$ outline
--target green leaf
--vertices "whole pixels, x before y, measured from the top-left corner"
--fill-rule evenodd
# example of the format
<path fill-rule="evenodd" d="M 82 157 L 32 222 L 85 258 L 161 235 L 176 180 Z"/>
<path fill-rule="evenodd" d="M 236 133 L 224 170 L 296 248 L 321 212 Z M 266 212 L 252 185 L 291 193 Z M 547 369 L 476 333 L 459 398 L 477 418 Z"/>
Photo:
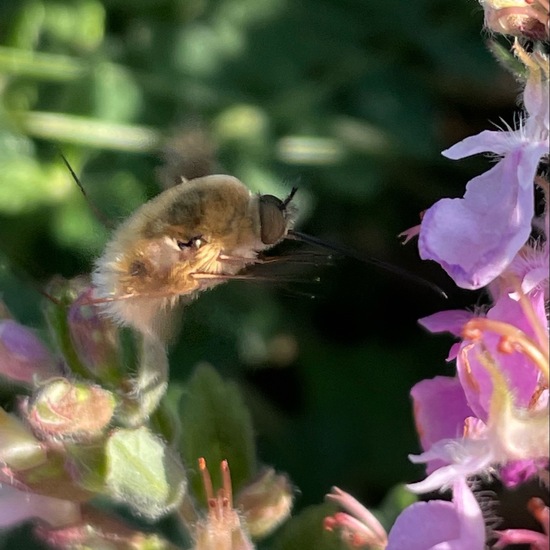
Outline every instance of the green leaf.
<path fill-rule="evenodd" d="M 109 495 L 133 508 L 137 513 L 151 520 L 158 519 L 179 505 L 186 489 L 186 477 L 182 465 L 163 442 L 144 426 L 134 430 L 120 429 L 112 433 L 105 447 L 107 472 L 106 481 Z"/>
<path fill-rule="evenodd" d="M 416 495 L 407 490 L 405 486 L 400 484 L 392 488 L 387 494 L 378 509 L 374 511 L 381 521 L 388 532 L 399 514 L 406 508 L 418 500 Z"/>
<path fill-rule="evenodd" d="M 273 546 L 273 550 L 343 550 L 348 547 L 343 544 L 337 534 L 329 532 L 323 528 L 323 522 L 324 518 L 334 513 L 335 507 L 329 504 L 322 504 L 305 508 L 301 513 L 286 523 L 275 539 Z"/>
<path fill-rule="evenodd" d="M 205 458 L 215 487 L 221 486 L 219 467 L 222 460 L 227 460 L 230 468 L 233 485 L 235 491 L 255 473 L 255 448 L 251 418 L 236 384 L 224 381 L 212 366 L 203 363 L 197 367 L 188 384 L 181 404 L 182 440 L 181 449 L 182 455 L 191 472 L 190 480 L 194 495 L 198 498 L 203 495 L 202 484 L 196 465 L 199 458 Z"/>

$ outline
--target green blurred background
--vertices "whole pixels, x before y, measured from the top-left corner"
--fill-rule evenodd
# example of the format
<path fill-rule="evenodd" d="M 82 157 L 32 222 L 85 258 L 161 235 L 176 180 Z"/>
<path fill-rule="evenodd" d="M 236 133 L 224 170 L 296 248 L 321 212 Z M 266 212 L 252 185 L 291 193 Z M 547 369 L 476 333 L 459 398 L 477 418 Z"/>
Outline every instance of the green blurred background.
<path fill-rule="evenodd" d="M 350 491 L 368 505 L 377 505 L 393 484 L 416 479 L 423 473 L 408 463 L 407 454 L 418 450 L 408 393 L 412 385 L 423 378 L 453 372 L 444 362 L 451 339 L 426 335 L 415 323 L 418 318 L 442 309 L 472 305 L 481 298 L 473 293 L 457 292 L 439 267 L 419 261 L 414 242 L 402 248 L 396 234 L 418 223 L 421 212 L 442 196 L 460 196 L 468 179 L 488 166 L 481 159 L 453 162 L 440 157 L 440 150 L 502 118 L 511 121 L 518 87 L 487 52 L 482 26 L 483 14 L 475 0 L 385 0 L 202 0 L 1 0 L 0 5 L 0 292 L 10 309 L 23 322 L 43 330 L 38 289 L 55 273 L 68 277 L 88 272 L 109 236 L 73 182 L 57 151 L 62 150 L 85 186 L 90 199 L 110 220 L 119 221 L 159 190 L 177 167 L 167 149 L 183 151 L 185 170 L 208 169 L 238 176 L 253 190 L 283 196 L 298 185 L 299 229 L 400 266 L 440 285 L 449 295 L 448 301 L 408 279 L 350 259 L 336 259 L 330 266 L 311 264 L 292 273 L 297 282 L 229 283 L 204 294 L 186 310 L 180 339 L 171 356 L 172 380 L 185 380 L 197 361 L 211 361 L 224 375 L 241 383 L 254 418 L 261 461 L 288 473 L 300 491 L 296 508 L 320 501 L 333 484 Z M 297 249 L 283 242 L 277 252 Z"/>

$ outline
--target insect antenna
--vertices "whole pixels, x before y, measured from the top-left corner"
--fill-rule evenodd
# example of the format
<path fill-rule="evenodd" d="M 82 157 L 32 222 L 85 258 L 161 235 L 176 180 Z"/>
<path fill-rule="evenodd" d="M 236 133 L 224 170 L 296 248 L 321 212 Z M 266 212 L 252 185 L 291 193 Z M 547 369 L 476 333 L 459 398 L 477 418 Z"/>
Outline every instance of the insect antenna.
<path fill-rule="evenodd" d="M 318 246 L 349 257 L 361 262 L 370 264 L 403 277 L 415 283 L 423 286 L 433 291 L 443 298 L 448 299 L 447 294 L 436 284 L 393 264 L 385 262 L 376 258 L 362 255 L 349 248 L 331 243 L 310 235 L 291 229 L 287 233 L 287 238 Z"/>
<path fill-rule="evenodd" d="M 64 154 L 58 149 L 58 152 L 64 163 L 88 204 L 92 212 L 98 221 L 105 227 L 111 230 L 115 228 L 113 222 L 106 217 L 103 212 L 100 211 L 90 199 L 87 194 L 80 180 L 74 171 Z"/>
<path fill-rule="evenodd" d="M 292 200 L 298 189 L 297 187 L 292 187 L 292 188 L 288 196 L 282 201 L 282 206 L 284 210 Z"/>

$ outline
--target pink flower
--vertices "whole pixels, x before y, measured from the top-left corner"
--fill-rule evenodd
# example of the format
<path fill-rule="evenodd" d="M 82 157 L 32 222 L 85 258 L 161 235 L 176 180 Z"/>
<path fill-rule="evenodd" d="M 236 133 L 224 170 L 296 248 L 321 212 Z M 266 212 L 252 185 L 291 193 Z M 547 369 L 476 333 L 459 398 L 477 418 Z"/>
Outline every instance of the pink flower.
<path fill-rule="evenodd" d="M 501 334 L 486 330 L 483 339 L 483 346 L 487 353 L 498 361 L 499 367 L 506 378 L 508 386 L 513 389 L 517 406 L 528 406 L 538 386 L 540 379 L 540 371 L 531 358 L 519 351 L 514 350 L 504 353 L 500 348 Z M 486 421 L 492 394 L 492 384 L 490 376 L 482 363 L 479 347 L 467 339 L 454 347 L 451 356 L 457 358 L 457 370 L 468 405 L 476 416 L 482 420 Z M 483 318 L 500 323 L 505 323 L 514 329 L 521 331 L 529 338 L 536 339 L 536 331 L 533 325 L 533 318 L 527 316 L 521 303 L 511 298 L 505 293 L 499 297 L 493 307 L 489 309 Z M 451 310 L 437 313 L 419 320 L 420 324 L 432 332 L 448 332 L 459 337 L 465 324 L 474 318 L 474 314 L 464 311 Z M 538 324 L 547 330 L 544 295 L 540 293 L 530 300 Z"/>
<path fill-rule="evenodd" d="M 469 488 L 464 478 L 458 478 L 453 485 L 453 498 L 452 502 L 437 500 L 426 502 L 416 502 L 404 510 L 396 520 L 388 536 L 388 544 L 386 550 L 433 550 L 437 549 L 454 550 L 485 550 L 485 526 L 481 510 L 473 494 Z"/>
<path fill-rule="evenodd" d="M 326 496 L 327 500 L 335 503 L 345 510 L 345 512 L 339 512 L 324 519 L 324 526 L 327 531 L 338 531 L 343 542 L 350 548 L 358 549 L 361 548 L 378 549 L 382 550 L 386 548 L 387 542 L 387 534 L 380 522 L 371 512 L 352 496 L 336 487 L 333 487 L 331 493 Z"/>
<path fill-rule="evenodd" d="M 441 440 L 460 437 L 463 433 L 466 419 L 471 416 L 472 412 L 466 401 L 464 391 L 458 378 L 438 376 L 433 379 L 424 380 L 416 384 L 411 391 L 414 407 L 414 414 L 416 427 L 423 450 L 428 450 L 436 443 Z M 427 464 L 427 473 L 431 473 L 445 464 L 441 460 L 436 460 Z"/>
<path fill-rule="evenodd" d="M 458 159 L 483 152 L 490 152 L 503 157 L 494 167 L 468 182 L 464 197 L 460 199 L 442 199 L 426 211 L 422 220 L 419 238 L 419 253 L 422 258 L 437 261 L 461 288 L 478 289 L 491 282 L 506 269 L 529 238 L 534 215 L 533 184 L 541 158 L 547 154 L 550 147 L 548 113 L 548 62 L 546 58 L 534 55 L 530 57 L 518 47 L 516 52 L 528 66 L 530 74 L 524 93 L 524 101 L 527 117 L 516 131 L 484 131 L 477 135 L 469 137 L 442 153 L 449 158 Z"/>
<path fill-rule="evenodd" d="M 548 382 L 548 358 L 542 346 L 538 348 L 526 335 L 509 324 L 476 317 L 465 325 L 464 334 L 472 349 L 480 341 L 478 375 L 483 368 L 487 377 L 487 387 L 491 397 L 486 404 L 487 417 L 485 421 L 471 416 L 465 420 L 463 437 L 441 439 L 419 456 L 410 456 L 411 462 L 432 464 L 436 459 L 445 464 L 431 472 L 425 480 L 408 486 L 410 490 L 420 493 L 428 492 L 450 485 L 460 478 L 476 474 L 490 473 L 497 468 L 518 461 L 533 461 L 534 465 L 548 463 L 549 451 L 548 392 L 532 392 L 530 403 L 526 406 L 519 405 L 516 396 L 521 392 L 516 392 L 497 360 L 484 350 L 488 348 L 482 344 L 486 332 L 494 332 L 502 336 L 498 345 L 503 349 L 518 350 L 539 369 L 544 387 Z M 474 377 L 472 383 L 477 383 Z"/>

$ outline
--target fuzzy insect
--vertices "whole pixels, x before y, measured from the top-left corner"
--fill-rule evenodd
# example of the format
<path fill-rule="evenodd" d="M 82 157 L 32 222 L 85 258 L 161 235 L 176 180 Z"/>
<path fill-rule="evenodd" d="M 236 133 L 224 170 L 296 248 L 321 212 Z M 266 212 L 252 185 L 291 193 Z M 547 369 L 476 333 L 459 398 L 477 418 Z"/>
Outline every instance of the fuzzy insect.
<path fill-rule="evenodd" d="M 95 301 L 109 318 L 121 325 L 133 327 L 142 333 L 157 336 L 164 334 L 170 313 L 182 299 L 192 298 L 199 292 L 237 276 L 247 265 L 259 262 L 258 254 L 274 246 L 288 235 L 294 220 L 294 208 L 289 204 L 296 190 L 295 188 L 284 201 L 272 195 L 253 194 L 239 179 L 226 175 L 211 175 L 184 182 L 163 192 L 136 210 L 114 233 L 103 254 L 98 260 L 92 277 Z"/>

